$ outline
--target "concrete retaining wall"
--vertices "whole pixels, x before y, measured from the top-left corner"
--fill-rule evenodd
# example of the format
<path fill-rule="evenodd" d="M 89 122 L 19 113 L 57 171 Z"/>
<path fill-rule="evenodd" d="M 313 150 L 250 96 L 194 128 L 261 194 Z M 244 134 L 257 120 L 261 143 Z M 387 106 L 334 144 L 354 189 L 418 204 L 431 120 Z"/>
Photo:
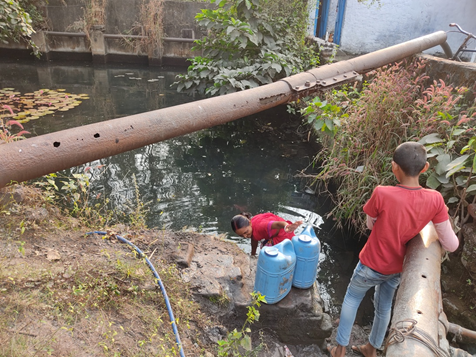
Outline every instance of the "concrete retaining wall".
<path fill-rule="evenodd" d="M 458 86 L 465 86 L 471 88 L 475 87 L 476 79 L 476 63 L 466 62 L 459 62 L 441 58 L 430 55 L 423 54 L 418 56 L 428 61 L 426 68 L 427 73 L 431 79 L 435 80 L 442 79 L 447 85 Z"/>
<path fill-rule="evenodd" d="M 48 20 L 48 31 L 40 31 L 33 36 L 33 40 L 39 47 L 42 54 L 42 60 L 89 60 L 100 63 L 117 62 L 136 63 L 152 65 L 187 65 L 187 59 L 197 54 L 192 53 L 193 39 L 201 38 L 204 34 L 196 22 L 195 17 L 202 9 L 211 7 L 209 3 L 193 2 L 165 1 L 163 5 L 163 38 L 152 43 L 146 35 L 145 25 L 141 23 L 141 8 L 143 4 L 142 0 L 103 0 L 106 4 L 103 13 L 96 14 L 98 18 L 104 18 L 104 23 L 98 23 L 92 26 L 86 34 L 84 29 L 85 6 L 83 0 L 50 0 L 43 10 Z M 23 43 L 11 43 L 6 45 L 2 44 L 0 48 L 0 53 L 4 56 L 17 57 L 29 57 L 32 51 Z"/>

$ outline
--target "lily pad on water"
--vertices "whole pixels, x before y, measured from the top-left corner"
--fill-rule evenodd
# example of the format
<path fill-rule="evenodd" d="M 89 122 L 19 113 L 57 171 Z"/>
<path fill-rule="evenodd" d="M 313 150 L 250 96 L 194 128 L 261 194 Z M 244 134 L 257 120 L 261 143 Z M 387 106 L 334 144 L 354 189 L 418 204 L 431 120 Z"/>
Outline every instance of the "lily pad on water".
<path fill-rule="evenodd" d="M 82 102 L 76 99 L 84 100 L 89 98 L 89 94 L 76 94 L 66 93 L 66 89 L 61 89 L 53 90 L 45 88 L 21 95 L 21 92 L 15 92 L 13 88 L 4 88 L 0 90 L 0 108 L 4 108 L 0 112 L 0 118 L 14 118 L 26 122 L 32 119 L 37 119 L 42 116 L 54 114 L 55 111 L 67 111 L 73 109 Z M 9 110 L 13 111 L 13 115 Z"/>

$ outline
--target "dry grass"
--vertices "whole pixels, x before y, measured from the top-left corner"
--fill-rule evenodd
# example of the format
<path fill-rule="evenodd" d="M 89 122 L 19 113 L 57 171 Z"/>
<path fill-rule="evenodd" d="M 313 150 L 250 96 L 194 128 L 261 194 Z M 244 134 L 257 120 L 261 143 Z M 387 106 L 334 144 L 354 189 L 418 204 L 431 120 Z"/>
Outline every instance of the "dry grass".
<path fill-rule="evenodd" d="M 21 204 L 13 202 L 13 192 L 0 208 L 0 356 L 177 356 L 178 350 L 163 296 L 155 285 L 153 277 L 147 266 L 124 245 L 89 235 L 83 235 L 88 230 L 76 221 L 62 216 L 55 207 L 49 205 L 40 192 L 25 186 L 22 191 L 26 194 Z M 201 337 L 201 332 L 210 322 L 193 300 L 188 285 L 180 279 L 180 273 L 176 266 L 167 262 L 156 251 L 153 262 L 167 290 L 185 351 L 191 356 L 199 356 L 215 346 L 206 346 Z M 144 252 L 149 253 L 146 245 L 156 239 L 158 235 L 144 231 L 143 235 L 133 237 L 137 244 L 144 244 Z M 46 208 L 47 216 L 36 221 L 27 219 L 29 212 Z"/>

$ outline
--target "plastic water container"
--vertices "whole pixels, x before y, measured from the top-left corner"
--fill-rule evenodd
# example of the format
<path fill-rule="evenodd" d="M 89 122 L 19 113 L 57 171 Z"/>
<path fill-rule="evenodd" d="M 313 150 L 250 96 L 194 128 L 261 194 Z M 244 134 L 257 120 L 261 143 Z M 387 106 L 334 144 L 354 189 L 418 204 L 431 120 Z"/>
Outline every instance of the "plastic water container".
<path fill-rule="evenodd" d="M 259 254 L 256 272 L 254 291 L 260 293 L 266 297 L 267 304 L 273 304 L 278 302 L 284 298 L 289 292 L 292 286 L 293 276 L 296 261 L 296 257 L 293 246 L 292 241 L 287 239 L 273 246 L 266 246 L 261 250 Z"/>
<path fill-rule="evenodd" d="M 300 234 L 293 237 L 292 240 L 296 257 L 296 265 L 292 285 L 297 288 L 306 289 L 312 286 L 317 276 L 317 271 L 319 260 L 320 246 L 320 242 L 315 233 L 312 225 L 308 225 Z"/>

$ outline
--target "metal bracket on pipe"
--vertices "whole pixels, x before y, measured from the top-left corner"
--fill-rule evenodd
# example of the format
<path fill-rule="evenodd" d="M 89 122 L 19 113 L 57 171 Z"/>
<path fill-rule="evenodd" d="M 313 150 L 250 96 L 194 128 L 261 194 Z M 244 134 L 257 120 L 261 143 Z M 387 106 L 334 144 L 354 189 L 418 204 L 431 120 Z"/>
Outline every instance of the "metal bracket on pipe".
<path fill-rule="evenodd" d="M 291 86 L 291 84 L 289 83 L 287 84 L 290 84 L 292 90 L 296 92 L 301 92 L 303 91 L 312 89 L 312 88 L 316 87 L 317 83 L 316 81 L 306 81 L 303 86 L 301 83 L 301 85 Z"/>
<path fill-rule="evenodd" d="M 317 83 L 314 76 L 311 74 L 307 72 L 305 72 L 305 77 L 307 78 L 303 78 L 303 76 L 295 75 L 297 76 L 288 77 L 284 79 L 280 80 L 287 83 L 292 91 L 295 92 L 300 92 L 309 90 L 315 87 L 316 87 Z"/>
<path fill-rule="evenodd" d="M 312 81 L 309 77 L 303 82 L 303 77 L 288 77 L 288 79 L 282 79 L 282 81 L 286 82 L 294 93 L 300 93 L 304 91 L 315 91 L 318 87 L 329 88 L 355 79 L 360 75 L 355 71 L 350 71 L 345 73 L 335 75 L 329 78 L 317 79 L 312 79 Z"/>
<path fill-rule="evenodd" d="M 320 86 L 325 88 L 334 86 L 343 82 L 346 82 L 357 78 L 360 74 L 355 71 L 350 71 L 342 74 L 338 74 L 330 78 L 318 79 L 316 83 Z"/>

